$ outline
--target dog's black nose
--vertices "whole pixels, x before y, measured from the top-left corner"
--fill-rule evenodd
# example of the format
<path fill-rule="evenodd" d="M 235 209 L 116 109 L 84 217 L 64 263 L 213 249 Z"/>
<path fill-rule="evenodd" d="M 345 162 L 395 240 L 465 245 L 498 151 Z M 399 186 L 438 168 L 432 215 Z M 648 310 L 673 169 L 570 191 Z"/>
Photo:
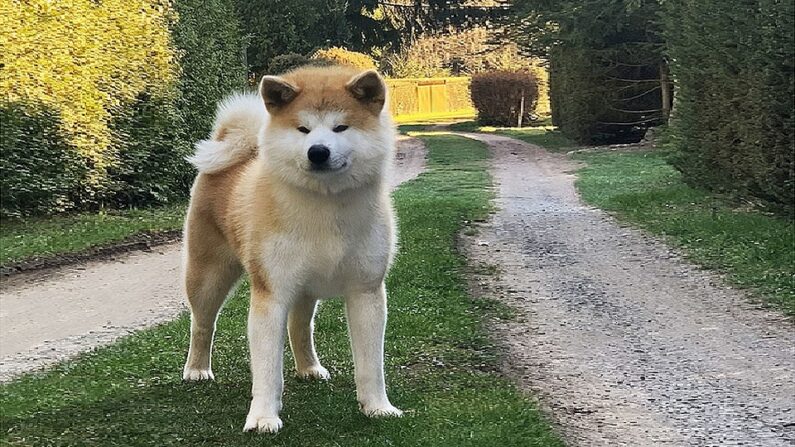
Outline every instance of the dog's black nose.
<path fill-rule="evenodd" d="M 325 163 L 329 159 L 330 155 L 330 151 L 327 147 L 323 145 L 317 144 L 310 147 L 307 154 L 310 161 L 314 164 L 320 164 Z"/>

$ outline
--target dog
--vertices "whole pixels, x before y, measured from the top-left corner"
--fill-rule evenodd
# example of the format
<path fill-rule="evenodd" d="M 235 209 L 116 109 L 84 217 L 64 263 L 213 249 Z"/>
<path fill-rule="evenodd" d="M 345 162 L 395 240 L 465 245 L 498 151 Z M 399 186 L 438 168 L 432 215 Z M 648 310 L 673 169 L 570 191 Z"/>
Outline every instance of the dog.
<path fill-rule="evenodd" d="M 389 178 L 397 133 L 386 106 L 387 88 L 379 73 L 338 66 L 300 68 L 279 76 L 263 76 L 257 93 L 235 95 L 220 103 L 210 138 L 197 143 L 195 154 L 188 159 L 199 170 L 193 186 L 185 225 L 184 282 L 191 313 L 190 346 L 182 377 L 188 381 L 215 379 L 211 369 L 211 354 L 217 314 L 243 272 L 248 273 L 251 286 L 248 332 L 252 378 L 252 399 L 243 430 L 275 434 L 282 426 L 283 358 L 285 330 L 289 335 L 297 376 L 310 379 L 329 379 L 329 372 L 320 364 L 313 341 L 313 320 L 318 300 L 343 295 L 353 355 L 357 398 L 362 412 L 371 417 L 399 416 L 403 413 L 391 404 L 386 394 L 383 364 L 387 296 L 384 281 L 396 249 L 396 226 L 389 194 Z"/>

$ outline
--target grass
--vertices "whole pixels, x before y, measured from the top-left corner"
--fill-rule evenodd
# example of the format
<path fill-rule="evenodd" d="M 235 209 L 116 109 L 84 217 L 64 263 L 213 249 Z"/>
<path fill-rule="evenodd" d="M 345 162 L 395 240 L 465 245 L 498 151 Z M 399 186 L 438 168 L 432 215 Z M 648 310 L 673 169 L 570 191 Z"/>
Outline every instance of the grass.
<path fill-rule="evenodd" d="M 740 286 L 750 288 L 791 315 L 795 315 L 795 225 L 792 220 L 764 214 L 703 190 L 693 188 L 685 184 L 680 174 L 666 162 L 667 153 L 659 151 L 639 152 L 609 152 L 578 154 L 576 158 L 586 162 L 587 166 L 579 170 L 578 189 L 586 202 L 611 212 L 621 219 L 664 237 L 683 249 L 690 259 L 704 266 L 727 273 L 730 280 Z"/>
<path fill-rule="evenodd" d="M 287 375 L 283 431 L 274 436 L 241 433 L 250 393 L 245 327 L 247 312 L 246 284 L 227 304 L 219 320 L 214 359 L 215 383 L 182 384 L 179 373 L 188 347 L 188 317 L 134 334 L 120 342 L 38 374 L 26 376 L 0 388 L 0 444 L 17 445 L 80 446 L 182 446 L 492 446 L 563 446 L 532 404 L 496 371 L 498 353 L 481 324 L 483 317 L 499 310 L 491 301 L 469 299 L 463 275 L 465 261 L 455 248 L 456 235 L 466 220 L 484 219 L 490 208 L 490 178 L 485 167 L 488 152 L 481 143 L 448 135 L 424 136 L 429 150 L 428 172 L 398 189 L 394 195 L 401 231 L 401 251 L 387 281 L 390 296 L 386 351 L 387 381 L 392 402 L 408 412 L 402 419 L 370 420 L 357 412 L 351 358 L 340 301 L 325 302 L 316 321 L 318 352 L 333 377 L 328 383 L 304 382 Z"/>
<path fill-rule="evenodd" d="M 185 211 L 185 203 L 163 207 L 146 209 L 117 211 L 102 213 L 93 212 L 62 216 L 8 220 L 2 221 L 0 235 L 0 265 L 6 265 L 35 256 L 46 256 L 83 251 L 91 247 L 116 241 L 144 231 L 161 231 L 181 228 Z"/>
<path fill-rule="evenodd" d="M 455 131 L 468 132 L 494 133 L 518 139 L 533 144 L 545 147 L 547 149 L 554 152 L 564 152 L 569 150 L 577 145 L 571 141 L 547 121 L 537 123 L 531 127 L 515 128 L 484 126 L 479 125 L 476 121 L 463 121 L 451 125 L 450 129 Z"/>

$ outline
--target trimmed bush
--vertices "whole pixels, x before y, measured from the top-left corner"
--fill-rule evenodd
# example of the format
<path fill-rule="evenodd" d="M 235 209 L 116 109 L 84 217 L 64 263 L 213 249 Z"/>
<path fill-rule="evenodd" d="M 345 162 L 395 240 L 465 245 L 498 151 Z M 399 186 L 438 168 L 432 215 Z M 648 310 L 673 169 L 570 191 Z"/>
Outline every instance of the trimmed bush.
<path fill-rule="evenodd" d="M 265 74 L 272 75 L 278 75 L 303 66 L 309 65 L 312 61 L 306 56 L 295 53 L 287 53 L 289 54 L 280 55 L 273 58 L 268 65 Z"/>
<path fill-rule="evenodd" d="M 0 88 L 7 103 L 3 107 L 3 202 L 0 211 L 5 216 L 53 213 L 73 209 L 89 209 L 107 205 L 124 206 L 161 203 L 187 196 L 192 169 L 183 159 L 193 142 L 208 135 L 218 100 L 231 91 L 245 87 L 245 69 L 242 40 L 232 0 L 159 0 L 107 1 L 78 0 L 70 2 L 9 2 L 0 8 L 0 65 Z"/>
<path fill-rule="evenodd" d="M 172 3 L 180 19 L 172 23 L 171 30 L 173 41 L 180 55 L 178 62 L 180 70 L 175 101 L 185 125 L 187 142 L 192 145 L 195 141 L 205 138 L 210 132 L 218 101 L 231 92 L 246 88 L 247 68 L 245 58 L 245 40 L 242 34 L 234 6 L 234 0 L 176 0 Z M 164 105 L 173 102 L 165 97 L 159 102 Z"/>
<path fill-rule="evenodd" d="M 669 54 L 674 63 L 671 68 L 677 87 L 675 104 L 669 131 L 671 143 L 678 153 L 673 161 L 689 183 L 720 191 L 753 195 L 784 212 L 791 214 L 795 212 L 795 113 L 792 100 L 795 95 L 795 5 L 792 1 L 756 0 L 741 3 L 710 0 L 695 2 L 675 0 L 665 3 L 664 22 Z"/>
<path fill-rule="evenodd" d="M 520 115 L 522 97 L 524 99 L 524 107 L 522 121 L 527 124 L 533 119 L 532 115 L 538 96 L 537 80 L 530 71 L 494 71 L 473 75 L 471 83 L 471 94 L 472 102 L 478 112 L 478 119 L 482 124 L 504 126 L 516 126 Z"/>
<path fill-rule="evenodd" d="M 316 51 L 311 55 L 311 59 L 316 60 L 325 60 L 335 64 L 352 66 L 361 69 L 375 69 L 376 65 L 374 59 L 364 54 L 338 47 L 332 47 L 327 49 L 320 49 Z"/>
<path fill-rule="evenodd" d="M 99 2 L 88 0 L 76 0 L 67 2 L 5 2 L 0 16 L 0 45 L 3 68 L 0 72 L 0 90 L 7 99 L 15 103 L 43 105 L 60 116 L 61 130 L 79 156 L 87 161 L 80 196 L 81 203 L 98 203 L 107 189 L 107 169 L 112 159 L 109 148 L 111 136 L 108 126 L 116 109 L 134 101 L 138 93 L 148 87 L 158 93 L 168 89 L 175 81 L 174 59 L 176 55 L 171 45 L 167 25 L 172 12 L 155 0 L 111 0 Z"/>
<path fill-rule="evenodd" d="M 0 106 L 0 186 L 0 216 L 21 217 L 34 214 L 58 211 L 66 211 L 74 207 L 74 197 L 79 190 L 81 181 L 85 174 L 85 165 L 75 149 L 68 141 L 68 136 L 64 134 L 62 123 L 58 114 L 45 106 L 34 104 L 5 103 Z"/>
<path fill-rule="evenodd" d="M 142 93 L 136 102 L 126 108 L 124 112 L 117 115 L 111 125 L 114 136 L 113 147 L 115 151 L 115 159 L 108 171 L 112 189 L 108 199 L 110 205 L 118 207 L 169 203 L 186 197 L 195 172 L 184 158 L 193 150 L 186 138 L 186 133 L 190 130 L 185 124 L 185 116 L 180 113 L 173 100 L 157 97 Z"/>

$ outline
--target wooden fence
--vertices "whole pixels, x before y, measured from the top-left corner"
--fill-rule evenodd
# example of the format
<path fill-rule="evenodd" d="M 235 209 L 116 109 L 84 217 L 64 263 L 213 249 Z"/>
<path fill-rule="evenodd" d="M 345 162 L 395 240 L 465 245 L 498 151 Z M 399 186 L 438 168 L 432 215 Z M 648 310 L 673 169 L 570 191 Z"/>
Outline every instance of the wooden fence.
<path fill-rule="evenodd" d="M 474 114 L 475 110 L 470 97 L 470 77 L 450 77 L 448 78 L 390 79 L 386 80 L 390 90 L 390 106 L 393 115 L 397 117 L 409 115 L 429 115 Z"/>

